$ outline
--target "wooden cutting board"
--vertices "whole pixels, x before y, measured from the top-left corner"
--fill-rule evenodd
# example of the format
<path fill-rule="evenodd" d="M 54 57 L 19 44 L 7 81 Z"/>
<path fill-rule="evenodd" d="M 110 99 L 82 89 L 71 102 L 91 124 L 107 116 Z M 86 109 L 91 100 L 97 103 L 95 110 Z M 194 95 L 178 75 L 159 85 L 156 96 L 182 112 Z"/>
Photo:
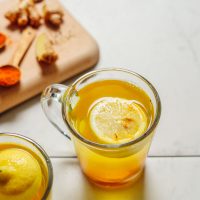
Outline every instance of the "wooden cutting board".
<path fill-rule="evenodd" d="M 56 30 L 49 27 L 44 24 L 37 30 L 37 35 L 41 32 L 46 32 L 54 42 L 56 51 L 58 52 L 59 58 L 55 65 L 47 66 L 42 66 L 36 61 L 35 54 L 35 39 L 33 42 L 20 65 L 22 75 L 20 84 L 9 88 L 0 87 L 0 113 L 1 113 L 21 103 L 39 93 L 47 86 L 53 83 L 61 82 L 93 66 L 98 62 L 99 54 L 97 43 L 87 31 L 71 16 L 67 10 L 64 10 L 64 22 L 59 29 Z M 9 26 L 9 22 L 4 17 L 5 12 L 17 4 L 18 0 L 14 0 L 10 1 L 6 0 L 1 2 L 0 11 L 0 31 L 6 33 L 10 39 L 9 45 L 2 51 L 0 51 L 0 66 L 7 64 L 10 59 L 12 54 L 16 48 L 21 36 L 20 30 Z M 61 6 L 58 0 L 47 0 L 56 5 L 54 6 L 60 5 Z M 37 6 L 40 11 L 42 6 L 40 2 Z"/>

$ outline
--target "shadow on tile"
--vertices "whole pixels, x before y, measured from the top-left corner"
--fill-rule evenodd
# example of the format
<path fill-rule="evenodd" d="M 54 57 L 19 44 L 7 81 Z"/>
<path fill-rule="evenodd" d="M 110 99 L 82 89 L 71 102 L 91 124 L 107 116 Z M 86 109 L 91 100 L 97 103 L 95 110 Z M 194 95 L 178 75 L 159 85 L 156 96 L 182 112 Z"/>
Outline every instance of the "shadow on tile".
<path fill-rule="evenodd" d="M 19 113 L 23 112 L 24 110 L 28 109 L 36 104 L 40 101 L 40 95 L 36 95 L 38 96 L 33 97 L 28 101 L 22 103 L 2 113 L 0 113 L 0 124 L 6 122 L 14 121 L 17 117 Z"/>
<path fill-rule="evenodd" d="M 145 197 L 144 190 L 145 192 L 144 187 L 145 186 L 144 181 L 145 177 L 145 173 L 143 171 L 143 173 L 137 182 L 136 182 L 132 185 L 121 188 L 112 189 L 104 188 L 99 187 L 95 185 L 90 182 L 85 178 L 85 185 L 84 183 L 85 188 L 84 190 L 85 192 L 83 196 L 83 200 L 107 200 L 134 200 L 132 199 L 140 200 L 144 200 L 144 195 Z"/>

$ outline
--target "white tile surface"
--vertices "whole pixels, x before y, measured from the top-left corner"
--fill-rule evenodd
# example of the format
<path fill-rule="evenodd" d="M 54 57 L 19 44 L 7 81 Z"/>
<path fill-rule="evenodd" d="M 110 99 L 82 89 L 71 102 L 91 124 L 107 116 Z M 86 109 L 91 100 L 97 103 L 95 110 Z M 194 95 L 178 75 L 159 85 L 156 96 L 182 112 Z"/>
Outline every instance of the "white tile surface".
<path fill-rule="evenodd" d="M 99 63 L 96 68 L 109 67 L 125 67 L 142 74 L 148 78 L 157 88 L 161 97 L 162 103 L 162 114 L 161 121 L 150 151 L 150 155 L 168 156 L 183 155 L 200 155 L 200 128 L 199 124 L 200 102 L 200 11 L 200 0 L 175 0 L 171 1 L 167 0 L 100 0 L 102 1 L 94 0 L 62 0 L 63 3 L 70 11 L 86 28 L 95 37 L 99 44 L 101 52 L 101 58 Z M 136 193 L 145 194 L 147 200 L 195 200 L 199 199 L 200 193 L 199 189 L 200 179 L 200 157 L 161 157 L 159 158 L 148 158 L 144 178 L 137 184 L 133 187 L 121 190 L 108 191 L 100 189 L 90 184 L 84 177 L 81 172 L 76 159 L 52 158 L 54 169 L 54 177 L 53 200 L 130 200 L 137 199 Z M 50 156 L 66 156 L 71 150 L 70 144 L 47 120 L 42 112 L 40 105 L 38 96 L 23 104 L 1 115 L 0 116 L 0 131 L 17 132 L 30 137 L 35 140 L 43 146 Z"/>
<path fill-rule="evenodd" d="M 200 103 L 200 91 L 199 93 L 200 82 L 200 12 L 199 8 L 200 4 L 199 0 L 176 0 L 172 1 L 166 0 L 117 0 L 119 1 L 111 0 L 87 0 L 83 1 L 77 0 L 72 1 L 68 0 L 63 0 L 64 4 L 83 25 L 92 33 L 99 43 L 101 51 L 101 58 L 100 62 L 96 68 L 117 66 L 129 68 L 142 74 L 148 78 L 157 88 L 161 97 L 163 109 L 161 121 L 150 152 L 153 155 L 195 155 L 200 154 L 200 128 L 199 123 Z M 66 155 L 67 151 L 66 142 L 63 138 L 47 121 L 42 113 L 39 103 L 39 98 L 37 97 L 0 116 L 0 131 L 5 131 L 18 132 L 31 137 L 39 142 L 47 151 L 51 155 Z"/>
<path fill-rule="evenodd" d="M 53 199 L 60 200 L 64 200 L 68 199 L 73 200 L 131 200 L 135 199 L 140 200 L 138 196 L 144 194 L 146 200 L 195 200 L 199 199 L 200 194 L 199 190 L 200 170 L 199 172 L 200 164 L 200 158 L 150 158 L 147 160 L 145 174 L 144 172 L 144 177 L 140 179 L 138 183 L 133 186 L 127 188 L 114 190 L 107 190 L 98 188 L 88 182 L 81 172 L 78 164 L 76 159 L 57 159 L 52 159 L 54 168 L 54 172 L 56 175 L 54 179 L 53 195 Z"/>

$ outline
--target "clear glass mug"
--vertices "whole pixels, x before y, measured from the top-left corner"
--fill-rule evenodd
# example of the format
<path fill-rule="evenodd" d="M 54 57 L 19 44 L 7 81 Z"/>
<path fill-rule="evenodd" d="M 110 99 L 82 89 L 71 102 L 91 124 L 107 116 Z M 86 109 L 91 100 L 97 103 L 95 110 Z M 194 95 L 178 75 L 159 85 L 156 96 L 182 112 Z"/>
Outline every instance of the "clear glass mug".
<path fill-rule="evenodd" d="M 83 173 L 92 181 L 97 184 L 105 186 L 119 186 L 136 180 L 142 172 L 147 155 L 154 133 L 154 131 L 159 121 L 161 112 L 161 104 L 159 96 L 153 85 L 146 79 L 137 73 L 123 69 L 116 68 L 114 69 L 103 69 L 90 72 L 84 75 L 74 82 L 72 85 L 68 86 L 57 84 L 52 85 L 46 88 L 43 93 L 41 98 L 41 102 L 44 112 L 51 123 L 63 134 L 69 139 L 73 141 L 76 151 Z M 136 85 L 144 90 L 149 96 L 154 107 L 154 113 L 155 111 L 154 119 L 146 132 L 138 138 L 129 142 L 121 144 L 101 144 L 90 141 L 79 134 L 73 125 L 69 117 L 68 113 L 72 108 L 76 100 L 77 92 L 86 85 L 101 80 L 122 80 Z"/>
<path fill-rule="evenodd" d="M 33 198 L 36 200 L 51 200 L 52 198 L 52 194 L 51 196 L 52 191 L 53 179 L 53 170 L 51 162 L 49 157 L 40 145 L 39 145 L 34 141 L 31 139 L 21 135 L 13 133 L 0 133 L 0 146 L 3 145 L 8 144 L 12 145 L 17 145 L 21 146 L 25 148 L 25 150 L 29 150 L 39 157 L 41 159 L 40 160 L 45 168 L 45 172 L 43 172 L 43 176 L 45 177 L 45 183 L 42 184 L 42 187 L 46 187 L 44 189 L 44 193 L 42 197 L 43 198 L 38 199 L 37 197 Z M 18 199 L 22 199 L 16 195 L 15 196 L 10 199 Z M 9 196 L 8 199 L 9 199 L 11 198 Z"/>

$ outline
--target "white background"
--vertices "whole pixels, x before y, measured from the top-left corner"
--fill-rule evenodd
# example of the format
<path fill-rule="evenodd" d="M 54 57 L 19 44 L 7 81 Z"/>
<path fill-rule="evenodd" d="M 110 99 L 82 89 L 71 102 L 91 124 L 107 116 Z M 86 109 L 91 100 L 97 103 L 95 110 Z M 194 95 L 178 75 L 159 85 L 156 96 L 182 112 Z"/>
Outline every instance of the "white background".
<path fill-rule="evenodd" d="M 194 200 L 199 199 L 200 193 L 199 187 L 200 181 L 200 115 L 200 11 L 200 1 L 195 0 L 85 0 L 62 0 L 63 4 L 96 39 L 99 45 L 101 53 L 100 63 L 94 68 L 117 67 L 124 67 L 135 71 L 143 75 L 153 83 L 159 92 L 162 103 L 162 117 L 153 142 L 147 162 L 144 178 L 141 180 L 142 192 L 146 194 L 148 200 Z M 0 116 L 0 132 L 17 132 L 32 138 L 42 145 L 47 152 L 51 156 L 54 167 L 54 183 L 53 196 L 55 200 L 101 200 L 111 199 L 120 200 L 134 200 L 136 186 L 127 189 L 116 191 L 104 191 L 93 186 L 82 176 L 76 159 L 65 158 L 70 150 L 68 142 L 46 119 L 41 109 L 38 96 L 37 96 Z M 76 78 L 73 78 L 65 83 L 68 84 Z"/>

